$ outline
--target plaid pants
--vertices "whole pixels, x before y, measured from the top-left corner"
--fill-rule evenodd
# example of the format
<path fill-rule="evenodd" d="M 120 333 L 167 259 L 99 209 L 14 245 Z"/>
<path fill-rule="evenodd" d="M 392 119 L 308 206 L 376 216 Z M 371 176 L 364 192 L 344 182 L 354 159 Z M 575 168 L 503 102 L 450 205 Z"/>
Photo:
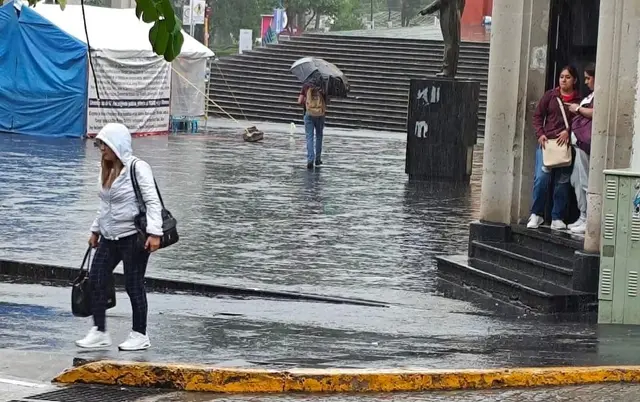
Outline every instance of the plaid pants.
<path fill-rule="evenodd" d="M 133 314 L 133 330 L 142 334 L 146 334 L 147 318 L 148 309 L 144 278 L 148 261 L 150 255 L 144 248 L 138 235 L 133 235 L 117 240 L 111 240 L 101 239 L 93 260 L 89 275 L 92 286 L 92 309 L 94 324 L 101 331 L 106 331 L 106 290 L 111 276 L 116 266 L 122 261 L 124 266 L 125 287 L 131 302 Z"/>

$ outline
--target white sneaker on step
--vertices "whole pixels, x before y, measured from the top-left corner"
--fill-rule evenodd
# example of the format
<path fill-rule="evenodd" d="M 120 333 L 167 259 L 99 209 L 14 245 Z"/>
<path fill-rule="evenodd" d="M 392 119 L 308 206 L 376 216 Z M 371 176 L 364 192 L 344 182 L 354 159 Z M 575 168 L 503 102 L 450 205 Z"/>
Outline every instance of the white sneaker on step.
<path fill-rule="evenodd" d="M 561 220 L 553 220 L 550 227 L 555 230 L 566 230 L 567 228 L 566 224 Z"/>
<path fill-rule="evenodd" d="M 585 222 L 579 226 L 574 226 L 576 227 L 571 228 L 571 232 L 575 234 L 585 234 L 586 232 L 586 222 Z"/>
<path fill-rule="evenodd" d="M 586 224 L 586 220 L 584 217 L 580 217 L 577 221 L 568 225 L 567 224 L 567 228 L 571 230 L 573 228 L 582 226 Z"/>
<path fill-rule="evenodd" d="M 143 334 L 133 331 L 129 335 L 126 341 L 120 344 L 119 349 L 123 351 L 133 351 L 144 350 L 148 349 L 151 345 L 150 340 L 147 334 Z"/>
<path fill-rule="evenodd" d="M 541 217 L 535 214 L 531 214 L 527 226 L 527 228 L 533 229 L 537 229 L 540 225 L 544 223 L 544 219 Z"/>
<path fill-rule="evenodd" d="M 89 349 L 101 348 L 105 348 L 111 346 L 112 342 L 109 333 L 105 332 L 98 331 L 98 328 L 94 326 L 90 330 L 88 334 L 82 339 L 75 342 L 78 347 Z"/>

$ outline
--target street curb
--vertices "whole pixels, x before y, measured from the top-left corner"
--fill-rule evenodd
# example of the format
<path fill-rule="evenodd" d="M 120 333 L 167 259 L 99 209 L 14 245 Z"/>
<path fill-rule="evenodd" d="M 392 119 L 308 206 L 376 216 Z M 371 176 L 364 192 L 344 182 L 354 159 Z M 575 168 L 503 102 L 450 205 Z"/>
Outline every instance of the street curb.
<path fill-rule="evenodd" d="M 303 293 L 291 291 L 283 291 L 254 288 L 246 288 L 195 282 L 191 282 L 160 278 L 145 277 L 145 284 L 148 292 L 171 293 L 182 292 L 192 295 L 213 297 L 222 296 L 301 301 L 383 308 L 387 308 L 391 304 L 384 302 L 364 299 Z M 33 263 L 0 259 L 0 274 L 14 279 L 25 280 L 29 283 L 41 283 L 45 282 L 49 285 L 70 286 L 78 275 L 80 269 L 46 264 Z M 113 273 L 116 289 L 124 289 L 125 282 L 123 273 Z"/>
<path fill-rule="evenodd" d="M 188 391 L 230 393 L 272 393 L 295 392 L 320 393 L 341 392 L 403 392 L 441 390 L 455 390 L 572 385 L 614 382 L 640 382 L 640 366 L 566 367 L 469 370 L 403 369 L 374 370 L 370 369 L 294 369 L 286 370 L 217 368 L 210 366 L 182 364 L 99 361 L 68 369 L 52 380 L 59 383 L 75 383 L 164 388 Z"/>

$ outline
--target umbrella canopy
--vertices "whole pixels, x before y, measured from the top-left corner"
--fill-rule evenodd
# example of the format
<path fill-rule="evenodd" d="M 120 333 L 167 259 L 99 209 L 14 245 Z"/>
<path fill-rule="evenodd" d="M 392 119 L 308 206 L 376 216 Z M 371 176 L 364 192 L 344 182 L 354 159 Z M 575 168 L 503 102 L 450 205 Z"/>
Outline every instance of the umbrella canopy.
<path fill-rule="evenodd" d="M 290 69 L 293 75 L 302 82 L 305 82 L 311 75 L 317 71 L 324 79 L 335 78 L 340 78 L 346 87 L 348 85 L 347 78 L 341 70 L 333 64 L 320 58 L 310 57 L 304 57 L 293 63 Z"/>

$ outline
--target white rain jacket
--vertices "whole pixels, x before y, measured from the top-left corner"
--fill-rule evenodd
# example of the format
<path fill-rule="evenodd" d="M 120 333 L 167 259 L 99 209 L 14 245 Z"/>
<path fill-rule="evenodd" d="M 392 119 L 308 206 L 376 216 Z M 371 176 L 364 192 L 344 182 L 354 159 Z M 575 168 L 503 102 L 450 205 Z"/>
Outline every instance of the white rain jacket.
<path fill-rule="evenodd" d="M 108 123 L 98 134 L 96 139 L 100 140 L 113 151 L 123 164 L 124 167 L 109 189 L 103 188 L 100 176 L 99 185 L 100 209 L 91 227 L 91 232 L 99 233 L 108 240 L 116 240 L 136 233 L 134 218 L 140 213 L 130 175 L 130 167 L 133 160 L 138 160 L 135 167 L 139 185 L 147 210 L 147 226 L 146 230 L 148 234 L 162 236 L 163 232 L 162 228 L 161 203 L 154 182 L 153 174 L 149 164 L 134 157 L 132 153 L 131 136 L 126 126 L 116 123 Z"/>

